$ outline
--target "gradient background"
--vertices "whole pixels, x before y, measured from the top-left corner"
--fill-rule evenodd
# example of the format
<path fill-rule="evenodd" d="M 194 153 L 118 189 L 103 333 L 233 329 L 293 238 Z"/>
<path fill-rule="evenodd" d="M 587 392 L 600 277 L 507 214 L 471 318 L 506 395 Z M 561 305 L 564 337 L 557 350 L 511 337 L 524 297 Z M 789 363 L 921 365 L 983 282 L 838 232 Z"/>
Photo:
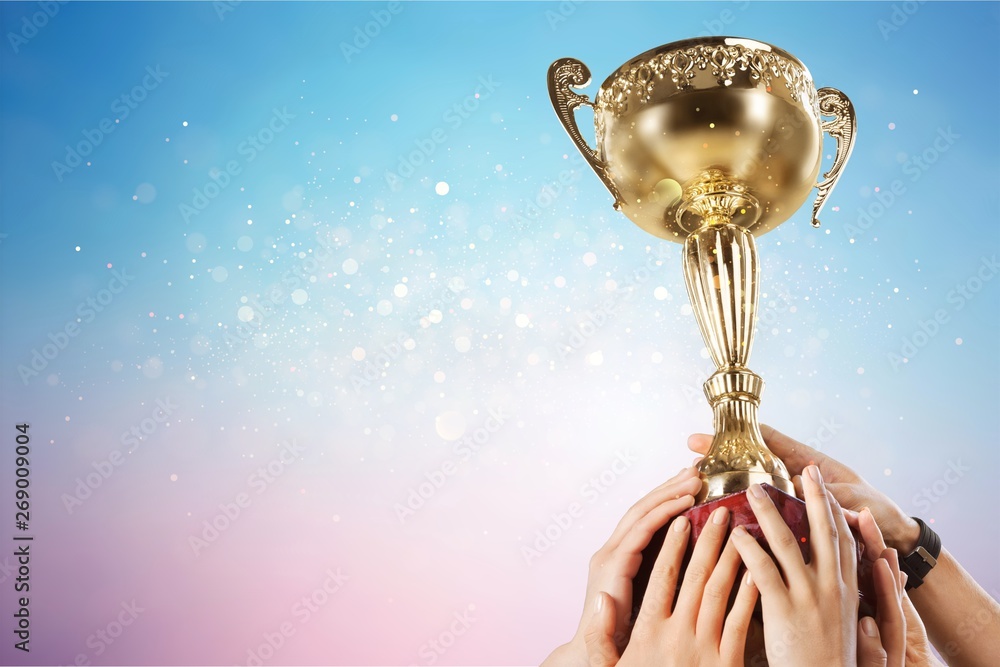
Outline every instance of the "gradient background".
<path fill-rule="evenodd" d="M 699 384 L 711 369 L 686 298 L 677 246 L 655 241 L 612 210 L 609 194 L 582 162 L 552 112 L 545 89 L 545 69 L 557 56 L 581 57 L 600 81 L 626 59 L 662 43 L 702 34 L 736 34 L 777 44 L 805 61 L 818 85 L 842 88 L 856 104 L 860 130 L 854 154 L 817 231 L 808 226 L 808 206 L 760 242 L 764 304 L 751 366 L 767 380 L 762 419 L 850 464 L 909 511 L 934 522 L 945 543 L 994 596 L 1000 596 L 996 491 L 1000 394 L 1000 279 L 985 261 L 998 253 L 998 6 L 984 3 L 906 4 L 911 15 L 881 3 L 407 4 L 349 61 L 341 48 L 386 4 L 88 4 L 67 3 L 16 51 L 10 40 L 41 5 L 3 3 L 2 91 L 2 513 L 3 555 L 12 551 L 14 423 L 28 421 L 32 438 L 32 653 L 11 650 L 12 556 L 1 557 L 4 662 L 126 664 L 244 664 L 284 622 L 296 630 L 265 663 L 535 664 L 573 633 L 583 601 L 587 562 L 631 503 L 691 460 L 685 436 L 711 427 Z M 51 166 L 113 112 L 111 102 L 142 83 L 147 65 L 169 74 L 61 181 Z M 135 277 L 35 377 L 18 373 L 110 280 L 115 269 Z M 232 159 L 243 172 L 187 222 L 178 209 Z M 253 502 L 198 554 L 190 542 L 241 492 Z M 617 313 L 567 357 L 557 349 L 610 295 Z M 276 107 L 295 116 L 250 163 L 240 145 L 267 126 Z M 523 551 L 575 501 L 584 512 L 535 559 Z M 67 509 L 65 498 L 117 450 L 124 460 L 82 503 Z M 249 477 L 293 440 L 304 450 L 258 493 Z M 339 569 L 349 579 L 304 621 L 294 606 Z M 404 522 L 395 507 L 444 468 L 455 472 Z M 434 153 L 392 188 L 385 178 L 437 130 Z M 454 443 L 483 429 L 491 409 L 507 417 L 465 461 Z M 93 640 L 132 601 L 144 611 L 109 645 Z M 858 217 L 899 179 L 906 190 L 869 223 Z M 121 438 L 154 416 L 158 400 L 177 406 L 135 443 Z M 288 277 L 283 302 L 261 315 L 251 302 Z M 942 309 L 948 317 L 933 336 L 922 335 L 920 325 Z M 466 613 L 468 628 L 448 641 L 455 615 Z M 621 453 L 634 460 L 621 474 L 607 472 Z M 457 124 L 453 104 L 477 107 Z M 435 638 L 451 645 L 443 654 L 428 648 Z M 913 155 L 934 160 L 914 172 Z M 660 252 L 663 266 L 641 271 Z M 957 285 L 979 290 L 957 299 Z"/>

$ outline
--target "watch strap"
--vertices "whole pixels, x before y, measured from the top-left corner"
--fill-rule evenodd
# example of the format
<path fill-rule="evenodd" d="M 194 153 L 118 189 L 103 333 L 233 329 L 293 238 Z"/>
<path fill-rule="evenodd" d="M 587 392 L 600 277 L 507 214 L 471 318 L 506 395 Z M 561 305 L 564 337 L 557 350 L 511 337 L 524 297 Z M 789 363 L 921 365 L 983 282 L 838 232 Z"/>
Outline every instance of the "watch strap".
<path fill-rule="evenodd" d="M 908 555 L 899 557 L 899 568 L 908 575 L 906 586 L 907 590 L 918 588 L 922 584 L 924 579 L 936 564 L 941 552 L 941 539 L 924 521 L 916 517 L 912 517 L 918 524 L 920 528 L 920 534 L 915 549 Z"/>

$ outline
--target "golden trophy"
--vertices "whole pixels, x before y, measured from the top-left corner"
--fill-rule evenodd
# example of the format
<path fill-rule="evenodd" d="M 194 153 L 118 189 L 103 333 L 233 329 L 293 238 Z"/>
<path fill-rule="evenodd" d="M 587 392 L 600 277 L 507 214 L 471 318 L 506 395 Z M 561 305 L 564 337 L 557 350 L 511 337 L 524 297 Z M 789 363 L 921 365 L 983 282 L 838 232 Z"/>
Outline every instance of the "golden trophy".
<path fill-rule="evenodd" d="M 614 197 L 614 207 L 649 234 L 684 245 L 684 273 L 691 304 L 716 370 L 703 386 L 714 415 L 714 440 L 698 468 L 703 482 L 696 507 L 689 511 L 694 539 L 714 505 L 725 502 L 733 512 L 731 525 L 745 523 L 752 534 L 761 535 L 743 494 L 753 482 L 764 485 L 796 534 L 806 538 L 808 529 L 802 502 L 797 499 L 785 465 L 766 447 L 759 429 L 758 409 L 764 381 L 748 367 L 758 309 L 759 267 L 754 237 L 770 231 L 789 218 L 818 187 L 811 224 L 819 226 L 818 215 L 843 170 L 855 142 L 856 122 L 853 104 L 840 90 L 816 87 L 808 70 L 798 59 L 778 48 L 749 38 L 713 37 L 672 42 L 630 59 L 603 82 L 593 101 L 573 90 L 589 85 L 591 74 L 583 63 L 570 57 L 555 61 L 548 70 L 548 89 L 556 113 L 574 143 Z M 597 148 L 591 148 L 581 135 L 573 113 L 582 105 L 593 109 Z M 824 131 L 837 139 L 833 164 L 817 184 L 822 162 Z M 645 579 L 662 542 L 662 531 L 651 558 L 644 554 Z M 638 605 L 645 587 L 641 570 L 634 593 Z M 799 540 L 807 559 L 809 545 Z"/>

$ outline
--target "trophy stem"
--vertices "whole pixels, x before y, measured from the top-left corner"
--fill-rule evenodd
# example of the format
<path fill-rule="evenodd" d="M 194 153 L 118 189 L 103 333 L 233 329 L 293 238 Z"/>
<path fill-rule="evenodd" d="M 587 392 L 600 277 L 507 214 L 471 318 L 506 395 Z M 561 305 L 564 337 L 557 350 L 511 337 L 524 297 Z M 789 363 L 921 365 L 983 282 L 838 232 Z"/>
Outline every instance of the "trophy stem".
<path fill-rule="evenodd" d="M 707 347 L 718 370 L 705 383 L 706 395 L 713 409 L 715 433 L 711 448 L 698 467 L 704 484 L 696 500 L 701 503 L 744 490 L 754 483 L 767 483 L 794 496 L 794 491 L 786 467 L 766 446 L 760 433 L 757 413 L 764 382 L 747 367 L 754 334 L 759 287 L 757 253 L 753 236 L 743 228 L 730 223 L 725 213 L 716 209 L 713 215 L 704 217 L 704 224 L 686 239 L 684 254 L 685 279 L 692 306 Z"/>

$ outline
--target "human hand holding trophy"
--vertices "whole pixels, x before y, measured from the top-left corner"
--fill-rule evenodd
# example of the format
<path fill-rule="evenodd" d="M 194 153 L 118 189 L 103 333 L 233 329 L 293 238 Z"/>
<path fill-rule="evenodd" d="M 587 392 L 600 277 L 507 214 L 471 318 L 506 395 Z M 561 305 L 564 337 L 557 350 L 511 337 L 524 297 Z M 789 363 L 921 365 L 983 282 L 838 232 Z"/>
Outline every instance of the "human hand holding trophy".
<path fill-rule="evenodd" d="M 760 484 L 796 537 L 804 559 L 810 559 L 809 524 L 804 502 L 797 497 L 785 464 L 767 448 L 758 423 L 758 409 L 764 381 L 748 368 L 757 314 L 759 265 L 754 237 L 770 231 L 790 217 L 818 187 L 812 218 L 814 226 L 851 153 L 857 128 L 853 105 L 844 94 L 833 88 L 816 89 L 806 66 L 789 54 L 768 44 L 741 38 L 715 37 L 674 42 L 643 53 L 621 66 L 601 86 L 593 102 L 572 89 L 587 86 L 591 74 L 583 63 L 570 57 L 555 61 L 548 70 L 548 90 L 557 115 L 579 150 L 613 195 L 615 207 L 648 233 L 684 245 L 684 273 L 691 304 L 716 371 L 703 385 L 714 414 L 713 444 L 698 466 L 701 483 L 696 505 L 684 513 L 691 525 L 691 544 L 696 541 L 712 512 L 722 505 L 731 512 L 730 529 L 741 526 L 759 540 L 764 537 L 746 494 L 752 485 Z M 633 620 L 641 604 L 652 568 L 669 526 L 664 526 L 650 542 L 633 585 Z M 580 133 L 574 114 L 580 105 L 593 108 L 597 149 L 591 149 Z M 838 141 L 832 165 L 818 184 L 825 131 Z M 873 602 L 870 573 L 860 572 L 862 607 Z"/>

